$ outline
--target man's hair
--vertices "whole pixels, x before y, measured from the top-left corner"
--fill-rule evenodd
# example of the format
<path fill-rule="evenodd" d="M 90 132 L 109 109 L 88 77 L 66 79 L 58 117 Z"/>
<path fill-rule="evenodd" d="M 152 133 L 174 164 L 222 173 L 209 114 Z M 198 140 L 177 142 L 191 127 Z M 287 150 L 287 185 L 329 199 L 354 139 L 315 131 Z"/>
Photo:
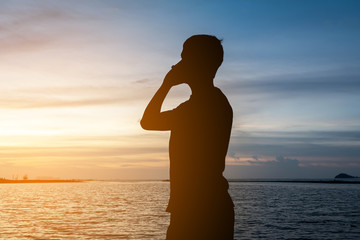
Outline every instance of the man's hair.
<path fill-rule="evenodd" d="M 196 61 L 200 61 L 202 65 L 210 68 L 215 71 L 219 68 L 223 61 L 223 57 L 224 53 L 223 48 L 221 42 L 223 42 L 216 37 L 211 35 L 200 34 L 202 35 L 194 35 L 189 38 L 184 42 L 183 47 L 183 51 L 182 58 L 188 58 Z"/>

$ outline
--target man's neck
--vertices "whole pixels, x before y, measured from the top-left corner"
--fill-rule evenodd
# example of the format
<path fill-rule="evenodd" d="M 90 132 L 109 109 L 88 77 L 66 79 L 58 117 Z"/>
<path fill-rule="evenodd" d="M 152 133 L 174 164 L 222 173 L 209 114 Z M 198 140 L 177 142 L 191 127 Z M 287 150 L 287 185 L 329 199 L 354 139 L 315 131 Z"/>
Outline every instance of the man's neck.
<path fill-rule="evenodd" d="M 215 86 L 214 87 L 213 81 L 206 81 L 208 80 L 202 81 L 201 80 L 198 82 L 203 83 L 207 83 L 205 84 L 189 84 L 190 87 L 192 92 L 192 96 L 200 96 L 208 93 L 214 90 Z"/>

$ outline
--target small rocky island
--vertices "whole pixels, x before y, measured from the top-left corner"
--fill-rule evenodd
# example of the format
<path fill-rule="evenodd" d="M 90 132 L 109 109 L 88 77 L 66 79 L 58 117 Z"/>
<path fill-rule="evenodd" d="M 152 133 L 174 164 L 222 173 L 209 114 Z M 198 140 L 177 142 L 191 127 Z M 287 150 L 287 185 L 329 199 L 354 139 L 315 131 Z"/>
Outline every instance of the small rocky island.
<path fill-rule="evenodd" d="M 344 173 L 341 173 L 336 176 L 335 175 L 334 182 L 335 183 L 353 183 L 360 184 L 360 177 L 354 176 L 352 176 L 348 174 Z"/>
<path fill-rule="evenodd" d="M 338 178 L 348 178 L 346 179 L 351 178 L 360 178 L 358 177 L 349 175 L 345 173 L 342 173 L 338 174 L 336 177 L 335 175 L 335 179 Z"/>

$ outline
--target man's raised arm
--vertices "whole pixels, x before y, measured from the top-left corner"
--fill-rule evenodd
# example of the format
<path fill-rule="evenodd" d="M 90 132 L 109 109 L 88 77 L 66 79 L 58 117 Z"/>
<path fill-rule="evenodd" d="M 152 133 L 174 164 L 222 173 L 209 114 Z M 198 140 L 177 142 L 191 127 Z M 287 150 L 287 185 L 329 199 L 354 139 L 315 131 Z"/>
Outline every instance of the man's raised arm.
<path fill-rule="evenodd" d="M 170 130 L 171 126 L 171 120 L 170 116 L 172 111 L 161 112 L 161 109 L 163 102 L 172 86 L 175 86 L 184 82 L 179 81 L 178 76 L 177 78 L 172 68 L 166 75 L 162 84 L 153 97 L 150 101 L 144 112 L 143 116 L 140 123 L 143 129 L 148 130 Z"/>
<path fill-rule="evenodd" d="M 143 129 L 148 130 L 170 130 L 170 126 L 169 119 L 167 119 L 166 114 L 162 114 L 161 111 L 161 107 L 165 98 L 169 91 L 171 87 L 171 86 L 163 83 L 150 101 L 144 112 L 143 116 L 140 122 L 141 125 Z"/>

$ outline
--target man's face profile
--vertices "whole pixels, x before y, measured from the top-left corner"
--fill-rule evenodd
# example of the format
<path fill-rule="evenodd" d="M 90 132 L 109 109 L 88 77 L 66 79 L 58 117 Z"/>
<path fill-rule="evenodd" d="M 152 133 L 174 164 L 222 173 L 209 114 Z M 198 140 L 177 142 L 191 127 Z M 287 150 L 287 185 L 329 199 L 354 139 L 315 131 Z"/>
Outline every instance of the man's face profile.
<path fill-rule="evenodd" d="M 198 75 L 197 66 L 194 62 L 187 59 L 182 58 L 178 63 L 173 66 L 172 67 L 172 71 L 174 71 L 175 75 L 180 78 L 186 83 L 188 84 L 192 82 Z"/>
<path fill-rule="evenodd" d="M 223 56 L 223 52 L 221 44 L 221 41 L 214 37 L 206 35 L 196 35 L 189 38 L 184 42 L 182 51 L 181 56 L 182 59 L 175 65 L 171 68 L 174 72 L 184 83 L 191 84 L 198 79 L 202 79 L 206 78 L 209 79 L 213 79 L 219 66 L 221 65 Z"/>

